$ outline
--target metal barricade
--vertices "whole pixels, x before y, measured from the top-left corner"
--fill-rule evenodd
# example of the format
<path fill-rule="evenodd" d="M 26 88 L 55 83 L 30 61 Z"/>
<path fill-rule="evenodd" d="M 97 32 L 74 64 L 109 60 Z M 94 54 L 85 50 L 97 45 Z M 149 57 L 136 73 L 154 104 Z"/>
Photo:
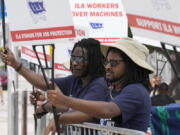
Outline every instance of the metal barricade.
<path fill-rule="evenodd" d="M 85 123 L 81 124 L 71 124 L 67 126 L 67 129 L 65 135 L 147 135 L 144 132 L 130 129 L 114 127 L 104 126 L 97 124 L 88 123 Z"/>

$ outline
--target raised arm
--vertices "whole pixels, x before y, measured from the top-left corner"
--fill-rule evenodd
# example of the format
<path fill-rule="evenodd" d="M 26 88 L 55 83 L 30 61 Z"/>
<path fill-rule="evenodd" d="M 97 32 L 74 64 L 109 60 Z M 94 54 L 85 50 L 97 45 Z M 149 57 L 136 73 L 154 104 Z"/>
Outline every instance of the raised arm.
<path fill-rule="evenodd" d="M 96 101 L 91 101 L 83 100 L 75 98 L 72 98 L 65 96 L 64 100 L 65 102 L 63 103 L 64 105 L 73 109 L 76 110 L 86 113 L 94 117 L 101 118 L 110 118 L 120 115 L 121 112 L 119 107 L 114 103 L 112 102 Z"/>
<path fill-rule="evenodd" d="M 20 74 L 29 82 L 36 87 L 42 90 L 46 90 L 46 85 L 44 79 L 42 75 L 39 75 L 29 69 L 20 65 L 22 64 L 16 60 L 13 53 L 12 52 L 8 47 L 7 44 L 5 48 L 7 52 L 8 53 L 3 53 L 6 51 L 2 50 L 4 51 L 1 51 L 0 55 L 1 53 L 1 57 L 2 61 L 13 68 Z"/>
<path fill-rule="evenodd" d="M 161 81 L 162 77 L 160 74 L 159 77 L 155 71 L 151 80 L 150 79 L 151 86 L 154 90 L 155 86 L 159 86 Z"/>
<path fill-rule="evenodd" d="M 117 116 L 121 114 L 121 111 L 119 107 L 115 103 L 111 102 L 95 101 L 91 101 L 83 100 L 66 96 L 60 91 L 58 87 L 54 87 L 57 89 L 55 90 L 49 90 L 47 91 L 48 97 L 49 102 L 52 104 L 57 107 L 62 105 L 74 109 L 72 110 L 77 110 L 92 116 L 94 117 L 101 118 L 111 118 Z"/>

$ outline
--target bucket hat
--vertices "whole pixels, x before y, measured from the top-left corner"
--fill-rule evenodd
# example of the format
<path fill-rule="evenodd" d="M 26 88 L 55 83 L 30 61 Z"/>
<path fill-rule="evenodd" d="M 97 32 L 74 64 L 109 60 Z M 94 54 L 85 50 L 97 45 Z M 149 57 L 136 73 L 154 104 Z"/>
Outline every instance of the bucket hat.
<path fill-rule="evenodd" d="M 149 53 L 149 52 L 148 48 L 136 40 L 135 40 L 131 38 L 123 38 L 119 39 L 116 43 L 110 45 L 106 44 L 101 44 L 101 49 L 104 56 L 106 57 L 106 53 L 107 53 L 109 47 L 113 47 L 118 49 L 125 53 L 131 60 L 139 66 L 145 69 L 147 69 L 151 74 L 154 70 L 147 62 L 146 60 Z"/>

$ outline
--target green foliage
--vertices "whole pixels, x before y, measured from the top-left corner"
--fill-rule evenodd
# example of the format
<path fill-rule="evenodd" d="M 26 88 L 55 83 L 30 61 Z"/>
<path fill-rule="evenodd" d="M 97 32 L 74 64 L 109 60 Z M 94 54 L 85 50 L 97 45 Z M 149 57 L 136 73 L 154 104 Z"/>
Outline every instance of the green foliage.
<path fill-rule="evenodd" d="M 0 46 L 0 53 L 3 49 L 2 46 L 1 48 Z"/>
<path fill-rule="evenodd" d="M 128 37 L 133 38 L 133 36 L 129 23 L 128 26 Z"/>
<path fill-rule="evenodd" d="M 5 64 L 1 65 L 0 64 L 0 69 L 4 70 L 5 68 Z"/>

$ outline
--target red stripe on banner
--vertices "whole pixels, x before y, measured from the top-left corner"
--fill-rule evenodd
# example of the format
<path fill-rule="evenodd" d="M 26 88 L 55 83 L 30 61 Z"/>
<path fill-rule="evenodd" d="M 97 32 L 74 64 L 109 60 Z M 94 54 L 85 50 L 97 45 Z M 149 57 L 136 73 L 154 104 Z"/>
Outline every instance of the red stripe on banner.
<path fill-rule="evenodd" d="M 75 37 L 75 35 L 74 26 L 69 26 L 65 27 L 57 27 L 49 28 L 37 29 L 25 30 L 15 31 L 11 31 L 12 41 L 16 42 L 19 41 L 25 41 L 38 40 L 49 39 L 66 38 L 70 38 Z"/>
<path fill-rule="evenodd" d="M 100 41 L 102 43 L 114 43 L 119 39 L 121 38 L 117 37 L 107 38 L 105 36 L 104 38 L 102 37 L 98 38 L 94 38 Z"/>
<path fill-rule="evenodd" d="M 127 14 L 128 19 L 130 26 L 143 29 L 152 31 L 159 32 L 161 33 L 175 36 L 180 37 L 180 23 L 175 23 L 163 20 L 157 19 L 141 16 L 139 16 L 131 14 Z"/>
<path fill-rule="evenodd" d="M 55 69 L 60 70 L 67 71 L 71 71 L 69 69 L 65 68 L 63 64 L 55 63 Z"/>
<path fill-rule="evenodd" d="M 36 58 L 35 52 L 33 50 L 22 46 L 21 51 L 22 53 L 30 57 L 35 58 Z M 45 60 L 44 55 L 42 52 L 38 52 L 38 57 L 39 55 L 40 60 Z M 46 54 L 47 60 L 49 63 L 50 59 L 50 55 L 48 55 Z"/>

